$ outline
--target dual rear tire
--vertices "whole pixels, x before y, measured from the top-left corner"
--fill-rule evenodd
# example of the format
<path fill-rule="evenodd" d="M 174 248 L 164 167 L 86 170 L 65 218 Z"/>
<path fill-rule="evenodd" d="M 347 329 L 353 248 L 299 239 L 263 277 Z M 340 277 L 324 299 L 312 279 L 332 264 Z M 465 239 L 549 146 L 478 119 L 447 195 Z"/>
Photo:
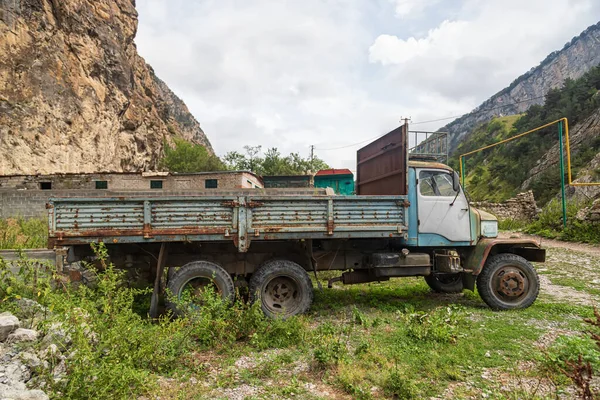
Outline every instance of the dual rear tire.
<path fill-rule="evenodd" d="M 258 301 L 265 315 L 272 318 L 286 318 L 307 312 L 313 300 L 313 290 L 311 281 L 305 269 L 296 263 L 286 260 L 274 260 L 264 263 L 252 276 L 249 283 L 250 301 L 253 303 Z M 177 315 L 182 315 L 196 302 L 202 300 L 200 292 L 207 288 L 211 288 L 226 302 L 233 302 L 235 295 L 235 289 L 233 280 L 230 274 L 217 264 L 206 261 L 197 261 L 186 264 L 170 277 L 167 286 L 169 294 L 167 298 L 167 306 Z"/>

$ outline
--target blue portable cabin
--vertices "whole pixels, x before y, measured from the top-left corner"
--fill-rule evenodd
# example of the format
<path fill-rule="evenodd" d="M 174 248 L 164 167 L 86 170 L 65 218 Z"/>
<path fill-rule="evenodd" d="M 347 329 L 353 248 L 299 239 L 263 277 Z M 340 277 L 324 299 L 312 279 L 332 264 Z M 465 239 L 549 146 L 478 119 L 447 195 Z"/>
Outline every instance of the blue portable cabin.
<path fill-rule="evenodd" d="M 355 194 L 354 185 L 354 174 L 348 169 L 328 169 L 317 172 L 314 178 L 314 186 L 317 188 L 325 188 L 330 187 L 339 195 L 350 195 Z"/>

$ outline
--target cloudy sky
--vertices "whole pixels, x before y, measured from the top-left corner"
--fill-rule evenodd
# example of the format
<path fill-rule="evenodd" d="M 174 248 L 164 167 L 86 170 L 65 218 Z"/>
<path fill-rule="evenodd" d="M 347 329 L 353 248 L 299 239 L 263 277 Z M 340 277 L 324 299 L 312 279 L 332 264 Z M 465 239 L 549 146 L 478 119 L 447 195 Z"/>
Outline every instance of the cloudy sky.
<path fill-rule="evenodd" d="M 315 154 L 333 166 L 354 169 L 356 150 L 369 140 L 398 126 L 401 117 L 411 117 L 414 123 L 466 113 L 511 82 L 600 18 L 600 1 L 596 0 L 138 0 L 139 29 L 136 41 L 140 53 L 177 95 L 184 100 L 205 131 L 218 155 L 250 145 L 279 148 L 282 153 L 297 152 L 308 157 L 310 145 L 315 145 Z M 420 130 L 435 130 L 449 121 L 415 125 Z"/>

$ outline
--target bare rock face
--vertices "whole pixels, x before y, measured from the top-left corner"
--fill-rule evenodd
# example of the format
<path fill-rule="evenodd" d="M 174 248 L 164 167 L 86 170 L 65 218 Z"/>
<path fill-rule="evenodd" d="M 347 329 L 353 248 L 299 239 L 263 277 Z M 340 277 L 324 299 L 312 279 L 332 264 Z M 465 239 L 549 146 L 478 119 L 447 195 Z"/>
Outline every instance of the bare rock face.
<path fill-rule="evenodd" d="M 114 171 L 135 171 L 155 169 L 162 154 L 164 141 L 170 141 L 175 136 L 203 145 L 212 153 L 211 145 L 199 125 L 182 101 L 175 96 L 138 54 L 134 42 L 137 26 L 137 14 L 134 0 L 0 0 L 0 122 L 0 174 L 21 174 Z"/>
<path fill-rule="evenodd" d="M 544 96 L 551 89 L 561 87 L 566 78 L 576 79 L 580 77 L 592 68 L 600 64 L 600 22 L 591 26 L 564 46 L 562 50 L 553 52 L 536 67 L 516 79 L 513 83 L 484 102 L 470 113 L 466 114 L 440 129 L 440 131 L 449 132 L 450 152 L 454 151 L 461 142 L 468 139 L 470 134 L 476 126 L 491 120 L 495 116 L 520 114 L 524 112 L 531 106 L 535 104 L 543 104 L 545 100 Z"/>

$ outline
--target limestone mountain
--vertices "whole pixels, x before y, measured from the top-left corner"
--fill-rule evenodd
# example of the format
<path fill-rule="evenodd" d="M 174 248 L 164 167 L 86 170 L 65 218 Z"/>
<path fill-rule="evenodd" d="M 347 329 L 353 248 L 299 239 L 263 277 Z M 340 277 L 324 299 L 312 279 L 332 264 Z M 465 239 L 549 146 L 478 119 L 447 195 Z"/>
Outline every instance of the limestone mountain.
<path fill-rule="evenodd" d="M 468 114 L 466 114 L 440 129 L 440 131 L 449 132 L 450 146 L 450 151 L 454 152 L 460 143 L 469 140 L 469 136 L 478 125 L 490 121 L 493 117 L 513 115 L 523 113 L 533 105 L 539 105 L 544 103 L 546 95 L 550 89 L 561 87 L 566 79 L 577 79 L 592 68 L 600 64 L 600 22 L 588 28 L 564 46 L 562 50 L 555 51 L 549 55 L 536 67 L 519 77 L 507 87 L 494 95 Z"/>
<path fill-rule="evenodd" d="M 137 51 L 134 41 L 138 23 L 134 0 L 0 0 L 0 174 L 23 174 L 116 171 L 141 171 L 155 169 L 163 153 L 163 144 L 177 137 L 205 146 L 211 154 L 212 148 L 206 136 L 183 102 L 158 78 Z"/>

